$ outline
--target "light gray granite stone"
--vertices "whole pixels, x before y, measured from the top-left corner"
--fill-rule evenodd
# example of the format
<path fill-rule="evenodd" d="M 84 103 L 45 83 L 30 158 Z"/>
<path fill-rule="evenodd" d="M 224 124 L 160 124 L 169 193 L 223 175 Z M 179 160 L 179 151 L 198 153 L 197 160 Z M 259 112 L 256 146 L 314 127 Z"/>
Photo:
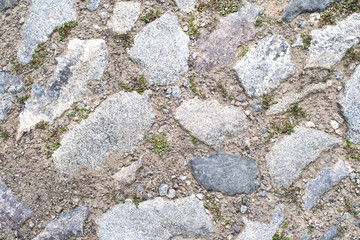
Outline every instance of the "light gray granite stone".
<path fill-rule="evenodd" d="M 107 28 L 114 34 L 123 34 L 131 30 L 138 18 L 140 14 L 140 9 L 141 5 L 140 2 L 117 2 L 113 10 L 113 14 L 107 23 Z"/>

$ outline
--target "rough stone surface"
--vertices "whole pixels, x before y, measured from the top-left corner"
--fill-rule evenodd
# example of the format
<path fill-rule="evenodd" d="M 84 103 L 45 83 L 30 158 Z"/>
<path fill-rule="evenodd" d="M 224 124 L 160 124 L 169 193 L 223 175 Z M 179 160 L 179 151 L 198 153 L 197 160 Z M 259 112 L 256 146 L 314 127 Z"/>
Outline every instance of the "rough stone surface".
<path fill-rule="evenodd" d="M 25 22 L 23 26 L 21 34 L 22 38 L 22 42 L 18 52 L 18 60 L 23 64 L 29 63 L 36 48 L 38 43 L 44 42 L 48 40 L 48 36 L 59 26 L 66 22 L 76 20 L 76 12 L 73 5 L 74 5 L 72 0 L 33 0 L 30 9 L 29 17 Z"/>
<path fill-rule="evenodd" d="M 175 0 L 176 3 L 179 9 L 184 12 L 188 13 L 193 11 L 194 10 L 197 3 L 197 1 L 195 0 Z"/>
<path fill-rule="evenodd" d="M 119 93 L 110 97 L 105 101 L 86 119 L 72 129 L 69 133 L 65 135 L 61 142 L 61 146 L 53 155 L 55 166 L 64 177 L 70 177 L 83 166 L 89 169 L 98 169 L 102 162 L 106 161 L 111 153 L 121 154 L 130 151 L 144 140 L 145 133 L 151 126 L 156 118 L 150 100 L 151 91 L 146 91 L 142 96 L 137 93 Z"/>
<path fill-rule="evenodd" d="M 230 106 L 223 106 L 215 100 L 201 100 L 194 98 L 183 102 L 176 110 L 175 117 L 185 129 L 200 140 L 209 145 L 217 144 L 223 141 L 226 137 L 231 138 L 235 136 L 239 133 L 247 129 L 247 122 L 246 117 L 241 108 Z"/>
<path fill-rule="evenodd" d="M 113 13 L 113 14 L 107 23 L 107 26 L 110 31 L 114 34 L 123 34 L 131 30 L 134 25 L 140 14 L 140 6 L 141 6 L 140 2 L 117 2 L 114 8 Z"/>
<path fill-rule="evenodd" d="M 269 171 L 273 184 L 275 188 L 282 188 L 280 187 L 288 188 L 294 180 L 295 180 L 300 176 L 301 170 L 307 166 L 310 163 L 319 157 L 320 153 L 329 149 L 341 143 L 339 139 L 334 138 L 329 135 L 317 130 L 307 128 L 299 126 L 295 128 L 295 132 L 290 135 L 286 135 L 279 142 L 275 144 L 266 156 Z"/>
<path fill-rule="evenodd" d="M 161 196 L 165 196 L 168 192 L 169 187 L 168 186 L 167 184 L 161 184 L 159 188 L 159 195 Z"/>
<path fill-rule="evenodd" d="M 114 174 L 113 178 L 120 184 L 123 185 L 127 185 L 133 183 L 136 179 L 136 174 L 139 168 L 143 167 L 142 166 L 143 161 L 141 157 L 137 162 L 131 164 L 130 166 L 124 167 L 118 172 Z"/>
<path fill-rule="evenodd" d="M 339 160 L 334 166 L 333 168 L 324 168 L 321 172 L 319 176 L 314 179 L 310 181 L 306 193 L 304 197 L 304 205 L 307 211 L 310 211 L 312 207 L 316 205 L 319 201 L 324 193 L 328 191 L 334 186 L 342 179 L 346 177 L 350 172 L 350 168 L 348 168 L 342 160 Z"/>
<path fill-rule="evenodd" d="M 20 203 L 15 195 L 13 195 L 11 189 L 9 188 L 0 180 L 0 233 L 4 228 L 8 227 L 12 229 L 16 229 L 20 227 L 27 219 L 31 217 L 32 211 L 27 205 Z"/>
<path fill-rule="evenodd" d="M 47 121 L 51 123 L 65 111 L 71 108 L 72 104 L 84 98 L 89 93 L 88 85 L 91 81 L 100 80 L 105 69 L 109 62 L 108 51 L 104 40 L 99 39 L 93 40 L 82 40 L 76 39 L 69 42 L 67 53 L 62 56 L 57 58 L 58 63 L 57 68 L 45 87 L 38 84 L 33 85 L 31 96 L 20 115 L 20 126 L 18 132 L 18 138 L 21 137 L 22 133 L 29 130 L 42 120 Z"/>
<path fill-rule="evenodd" d="M 255 34 L 253 22 L 256 20 L 257 16 L 263 12 L 263 8 L 256 5 L 245 2 L 245 6 L 237 12 L 231 14 L 226 17 L 221 19 L 215 30 L 207 36 L 200 39 L 197 44 L 199 49 L 202 53 L 196 62 L 196 70 L 200 72 L 209 71 L 216 67 L 221 67 L 233 60 L 237 47 L 246 43 L 253 38 Z"/>
<path fill-rule="evenodd" d="M 278 87 L 283 80 L 285 80 L 293 74 L 295 70 L 294 66 L 291 60 L 291 48 L 284 38 L 279 35 L 270 35 L 259 42 L 256 48 L 250 49 L 246 56 L 239 60 L 234 67 L 239 80 L 246 92 L 250 97 L 263 95 L 263 93 L 268 93 Z"/>
<path fill-rule="evenodd" d="M 320 29 L 316 29 L 311 32 L 312 40 L 309 51 L 306 61 L 306 68 L 325 68 L 329 69 L 333 66 L 340 62 L 343 57 L 348 49 L 358 43 L 360 38 L 360 13 L 355 13 L 350 16 L 336 25 L 334 26 L 330 25 Z"/>
<path fill-rule="evenodd" d="M 87 6 L 87 8 L 91 11 L 96 11 L 98 8 L 101 1 L 102 0 L 90 0 L 90 1 Z"/>
<path fill-rule="evenodd" d="M 193 196 L 184 198 L 180 198 L 173 201 L 163 200 L 163 198 L 158 198 L 140 203 L 138 208 L 131 202 L 122 203 L 117 205 L 112 209 L 104 214 L 101 218 L 96 221 L 99 226 L 98 236 L 100 240 L 109 240 L 107 239 L 118 240 L 122 239 L 131 240 L 136 240 L 140 239 L 147 240 L 156 240 L 160 239 L 164 240 L 171 239 L 176 236 L 182 236 L 194 239 L 198 236 L 203 237 L 211 235 L 214 229 L 209 216 L 205 212 L 203 203 Z"/>
<path fill-rule="evenodd" d="M 245 218 L 243 218 L 243 222 L 245 226 L 242 231 L 235 240 L 272 240 L 273 235 L 275 234 L 278 229 L 280 225 L 284 220 L 284 206 L 283 204 L 279 204 L 275 207 L 274 214 L 273 218 L 271 222 L 272 223 L 266 224 L 268 223 L 254 222 L 249 220 Z"/>
<path fill-rule="evenodd" d="M 275 114 L 286 112 L 292 104 L 302 101 L 304 98 L 311 94 L 315 93 L 324 92 L 328 87 L 332 86 L 332 81 L 328 81 L 325 83 L 321 83 L 304 88 L 301 92 L 293 93 L 285 95 L 282 99 L 278 100 L 277 99 L 278 104 L 271 105 L 268 111 L 266 111 L 266 115 L 270 115 Z"/>
<path fill-rule="evenodd" d="M 261 184 L 256 179 L 259 171 L 258 166 L 255 160 L 246 158 L 236 155 L 227 154 L 223 152 L 219 152 L 206 157 L 195 156 L 191 161 L 192 167 L 196 180 L 208 190 L 211 191 L 220 191 L 229 195 L 234 195 L 240 193 L 250 194 L 254 189 Z"/>
<path fill-rule="evenodd" d="M 0 9 L 1 11 L 9 8 L 13 8 L 18 4 L 18 0 L 0 0 Z"/>
<path fill-rule="evenodd" d="M 321 239 L 322 240 L 333 240 L 336 236 L 337 238 L 338 232 L 338 231 L 337 227 L 334 226 L 330 228 L 324 235 Z"/>
<path fill-rule="evenodd" d="M 344 94 L 340 98 L 339 102 L 343 114 L 346 119 L 348 126 L 348 130 L 347 134 L 354 143 L 360 143 L 360 65 L 355 71 L 351 77 L 346 81 L 345 85 Z"/>
<path fill-rule="evenodd" d="M 188 48 L 189 38 L 182 30 L 176 17 L 168 13 L 165 13 L 158 19 L 152 22 L 142 29 L 142 31 L 134 38 L 134 45 L 129 52 L 131 58 L 142 67 L 146 79 L 150 84 L 163 85 L 172 84 L 181 78 L 188 70 L 189 46 Z"/>
<path fill-rule="evenodd" d="M 83 234 L 83 227 L 89 213 L 88 208 L 84 206 L 80 206 L 68 212 L 64 213 L 58 217 L 52 220 L 39 235 L 32 240 L 38 240 L 59 239 L 69 239 L 73 237 L 81 237 Z"/>
<path fill-rule="evenodd" d="M 25 89 L 24 85 L 21 78 L 20 77 L 12 76 L 4 72 L 0 72 L 0 122 L 2 122 L 6 118 L 8 113 L 11 109 L 15 100 L 15 94 Z"/>
<path fill-rule="evenodd" d="M 282 18 L 283 20 L 287 22 L 291 22 L 295 17 L 302 13 L 308 12 L 312 13 L 313 12 L 320 11 L 324 10 L 330 6 L 330 4 L 335 0 L 291 0 L 291 1 L 287 6 L 285 9 L 285 12 Z"/>

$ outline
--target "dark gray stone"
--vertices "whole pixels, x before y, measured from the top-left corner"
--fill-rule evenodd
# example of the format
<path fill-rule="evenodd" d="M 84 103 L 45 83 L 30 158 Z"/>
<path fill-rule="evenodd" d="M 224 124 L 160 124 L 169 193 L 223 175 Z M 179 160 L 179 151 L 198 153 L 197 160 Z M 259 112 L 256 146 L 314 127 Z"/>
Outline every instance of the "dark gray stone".
<path fill-rule="evenodd" d="M 195 156 L 191 161 L 192 168 L 196 179 L 205 188 L 210 191 L 219 191 L 231 195 L 242 193 L 250 194 L 253 190 L 261 184 L 256 179 L 259 171 L 258 166 L 255 160 L 246 158 L 236 155 L 227 154 L 223 152 L 218 152 L 206 157 Z"/>
<path fill-rule="evenodd" d="M 84 206 L 81 206 L 65 213 L 50 221 L 50 222 L 40 234 L 32 240 L 48 240 L 52 239 L 56 240 L 60 240 L 64 239 L 65 240 L 69 239 L 73 237 L 81 237 L 83 234 L 83 227 L 89 213 L 88 208 Z"/>
<path fill-rule="evenodd" d="M 98 8 L 101 1 L 102 0 L 90 0 L 90 1 L 87 6 L 87 8 L 91 11 L 96 11 Z"/>
<path fill-rule="evenodd" d="M 330 228 L 324 235 L 321 240 L 332 240 L 338 235 L 338 231 L 336 227 L 334 226 Z"/>
<path fill-rule="evenodd" d="M 18 0 L 0 0 L 0 9 L 1 11 L 9 8 L 13 8 L 18 4 Z"/>
<path fill-rule="evenodd" d="M 0 233 L 4 228 L 8 227 L 12 229 L 16 229 L 20 227 L 28 218 L 30 218 L 33 212 L 27 205 L 20 203 L 15 195 L 13 195 L 11 189 L 9 188 L 0 180 Z"/>

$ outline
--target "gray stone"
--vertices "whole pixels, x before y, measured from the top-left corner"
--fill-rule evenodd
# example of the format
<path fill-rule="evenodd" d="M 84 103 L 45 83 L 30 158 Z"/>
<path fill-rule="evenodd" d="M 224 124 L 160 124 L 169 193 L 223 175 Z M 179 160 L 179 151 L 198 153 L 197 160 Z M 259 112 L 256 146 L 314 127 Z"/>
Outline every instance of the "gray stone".
<path fill-rule="evenodd" d="M 161 196 L 165 196 L 167 193 L 169 188 L 167 184 L 162 184 L 161 186 L 160 184 L 159 191 L 159 195 Z"/>
<path fill-rule="evenodd" d="M 0 232 L 7 227 L 12 229 L 16 229 L 20 227 L 28 218 L 30 218 L 33 212 L 27 205 L 20 203 L 15 195 L 13 195 L 11 189 L 9 188 L 0 180 Z"/>
<path fill-rule="evenodd" d="M 69 42 L 67 52 L 62 56 L 57 58 L 58 64 L 54 73 L 47 83 L 45 87 L 38 84 L 33 85 L 31 96 L 27 102 L 24 109 L 20 114 L 20 125 L 18 131 L 18 138 L 20 138 L 23 132 L 28 131 L 32 128 L 39 122 L 43 120 L 51 123 L 65 111 L 71 108 L 72 104 L 86 97 L 89 92 L 89 84 L 93 81 L 100 80 L 105 69 L 109 62 L 108 51 L 104 40 L 99 39 L 93 40 L 84 40 L 74 39 Z"/>
<path fill-rule="evenodd" d="M 298 36 L 297 34 L 296 41 L 292 46 L 293 47 L 299 47 L 303 46 L 304 42 L 303 44 L 303 37 L 302 39 L 301 34 L 299 34 Z"/>
<path fill-rule="evenodd" d="M 175 0 L 176 3 L 178 8 L 182 11 L 188 13 L 192 12 L 195 8 L 197 1 L 195 0 Z"/>
<path fill-rule="evenodd" d="M 334 226 L 330 228 L 324 235 L 321 239 L 322 240 L 333 240 L 338 234 L 338 232 L 337 227 Z"/>
<path fill-rule="evenodd" d="M 147 240 L 156 240 L 160 239 L 164 240 L 171 239 L 176 236 L 180 236 L 194 239 L 197 237 L 205 237 L 209 236 L 214 232 L 214 228 L 212 224 L 209 216 L 205 213 L 205 209 L 202 202 L 192 196 L 169 201 L 162 198 L 157 198 L 140 203 L 138 208 L 131 202 L 121 203 L 117 205 L 112 209 L 104 214 L 97 221 L 99 228 L 98 234 L 99 240 L 118 240 L 122 239 L 131 240 L 136 240 L 140 239 Z"/>
<path fill-rule="evenodd" d="M 340 180 L 345 178 L 349 174 L 350 170 L 345 164 L 343 160 L 339 160 L 334 166 L 333 168 L 326 168 L 322 169 L 321 173 L 314 179 L 310 181 L 306 192 L 304 198 L 304 205 L 307 211 L 310 211 L 312 207 L 316 205 L 320 200 L 323 194 L 327 192 L 339 182 Z"/>
<path fill-rule="evenodd" d="M 179 99 L 177 98 L 181 98 L 182 94 L 181 95 L 181 90 L 178 86 L 174 86 L 172 89 L 172 95 L 173 97 Z"/>
<path fill-rule="evenodd" d="M 80 237 L 83 235 L 83 231 L 84 223 L 87 218 L 89 213 L 88 208 L 84 206 L 81 206 L 74 209 L 63 214 L 52 220 L 50 222 L 40 234 L 36 236 L 33 240 L 37 240 L 60 239 L 69 239 L 73 237 Z"/>
<path fill-rule="evenodd" d="M 98 8 L 101 1 L 102 0 L 90 0 L 90 1 L 87 6 L 87 8 L 91 11 L 96 11 Z"/>
<path fill-rule="evenodd" d="M 198 48 L 202 53 L 196 62 L 196 71 L 201 72 L 208 72 L 215 68 L 222 67 L 232 61 L 235 55 L 237 48 L 241 45 L 243 45 L 254 38 L 255 32 L 253 22 L 255 22 L 257 16 L 263 12 L 263 8 L 256 5 L 245 2 L 245 6 L 237 12 L 231 14 L 224 18 L 222 18 L 216 27 L 216 29 L 207 36 L 202 37 L 197 43 Z"/>
<path fill-rule="evenodd" d="M 176 190 L 172 189 L 171 188 L 166 196 L 170 199 L 171 199 L 175 198 L 176 194 Z"/>
<path fill-rule="evenodd" d="M 140 14 L 140 6 L 141 6 L 140 2 L 117 2 L 113 10 L 113 14 L 107 23 L 107 28 L 114 34 L 123 34 L 131 30 L 134 25 Z"/>
<path fill-rule="evenodd" d="M 23 64 L 29 63 L 36 48 L 38 43 L 44 42 L 48 40 L 48 36 L 59 26 L 66 22 L 69 22 L 76 19 L 76 12 L 73 5 L 74 5 L 72 0 L 33 0 L 30 9 L 29 17 L 28 17 L 23 26 L 21 34 L 22 38 L 22 42 L 20 47 L 18 51 L 18 60 Z"/>
<path fill-rule="evenodd" d="M 310 163 L 317 159 L 322 152 L 340 144 L 341 140 L 331 137 L 331 136 L 320 131 L 303 127 L 297 126 L 293 134 L 284 136 L 280 141 L 275 144 L 266 156 L 269 172 L 272 179 L 273 186 L 278 189 L 282 187 L 287 188 L 300 176 L 301 170 L 307 166 Z"/>
<path fill-rule="evenodd" d="M 246 93 L 251 97 L 256 96 L 261 96 L 265 93 L 268 93 L 277 88 L 283 80 L 285 80 L 293 74 L 295 70 L 294 66 L 291 60 L 291 48 L 284 38 L 279 35 L 271 35 L 266 37 L 259 42 L 256 48 L 251 48 L 248 53 L 235 64 L 234 69 L 240 82 L 245 89 Z"/>
<path fill-rule="evenodd" d="M 231 138 L 236 136 L 241 132 L 247 129 L 247 121 L 242 109 L 238 107 L 228 106 L 223 106 L 215 100 L 201 100 L 194 98 L 183 102 L 176 110 L 174 118 L 175 117 L 183 127 L 200 140 L 209 145 L 213 145 L 224 141 L 226 137 Z"/>
<path fill-rule="evenodd" d="M 0 11 L 10 8 L 14 8 L 18 3 L 18 0 L 0 0 Z"/>
<path fill-rule="evenodd" d="M 284 206 L 283 204 L 279 204 L 275 207 L 274 214 L 272 220 L 269 224 L 260 222 L 257 222 L 251 221 L 245 218 L 243 218 L 243 222 L 245 226 L 242 231 L 235 240 L 272 240 L 273 235 L 275 234 L 278 229 L 280 225 L 284 220 Z"/>
<path fill-rule="evenodd" d="M 142 96 L 137 93 L 119 93 L 107 98 L 90 116 L 72 129 L 69 133 L 65 135 L 61 141 L 61 146 L 53 155 L 55 166 L 63 177 L 70 177 L 83 166 L 89 169 L 99 169 L 102 163 L 107 160 L 111 153 L 115 153 L 119 155 L 130 151 L 143 142 L 146 132 L 151 126 L 155 120 L 155 116 L 150 99 L 151 91 L 146 91 Z"/>
<path fill-rule="evenodd" d="M 344 92 L 340 99 L 338 103 L 340 104 L 343 115 L 345 118 L 348 126 L 348 130 L 347 134 L 354 143 L 360 143 L 360 65 L 355 71 L 351 77 L 346 81 L 345 86 Z"/>
<path fill-rule="evenodd" d="M 14 103 L 16 99 L 15 93 L 16 94 L 21 91 L 24 90 L 24 85 L 21 78 L 20 77 L 12 76 L 4 72 L 0 72 L 0 122 L 2 122 L 7 116 L 8 112 L 12 109 L 13 105 L 13 101 Z"/>
<path fill-rule="evenodd" d="M 324 68 L 329 69 L 333 66 L 340 62 L 343 57 L 348 49 L 358 43 L 360 38 L 360 13 L 356 13 L 348 17 L 334 26 L 330 25 L 320 29 L 316 29 L 311 32 L 312 42 L 310 46 L 308 55 L 306 61 L 306 68 Z"/>
<path fill-rule="evenodd" d="M 308 12 L 310 13 L 324 10 L 330 6 L 330 4 L 335 0 L 291 0 L 291 1 L 287 6 L 285 9 L 285 12 L 282 18 L 283 20 L 287 22 L 291 22 L 295 17 L 302 13 Z"/>
<path fill-rule="evenodd" d="M 357 220 L 356 226 L 360 228 L 360 220 Z"/>
<path fill-rule="evenodd" d="M 241 205 L 240 210 L 241 213 L 244 214 L 246 213 L 247 209 L 246 205 Z"/>
<path fill-rule="evenodd" d="M 131 58 L 140 65 L 143 70 L 146 79 L 150 84 L 163 85 L 172 84 L 181 78 L 188 70 L 189 48 L 189 38 L 182 30 L 176 17 L 168 13 L 165 13 L 158 19 L 150 23 L 142 29 L 140 33 L 134 38 L 134 45 L 129 52 Z"/>
<path fill-rule="evenodd" d="M 267 112 L 266 110 L 266 115 L 270 115 L 275 114 L 286 112 L 289 108 L 292 105 L 298 102 L 300 102 L 304 99 L 309 95 L 315 93 L 324 92 L 328 87 L 332 86 L 332 81 L 328 81 L 325 83 L 320 83 L 318 84 L 305 87 L 301 92 L 287 94 L 281 99 L 276 101 L 279 103 L 270 106 L 270 107 Z"/>
<path fill-rule="evenodd" d="M 118 172 L 113 175 L 114 180 L 120 184 L 123 185 L 128 185 L 132 183 L 136 180 L 136 174 L 138 170 L 138 169 L 142 167 L 143 160 L 142 156 L 137 162 L 131 164 L 130 166 L 124 167 Z"/>
<path fill-rule="evenodd" d="M 255 160 L 246 158 L 236 155 L 227 154 L 223 152 L 219 152 L 213 154 L 208 157 L 202 157 L 196 156 L 192 158 L 191 163 L 195 178 L 205 188 L 210 191 L 220 191 L 227 194 L 232 195 L 243 193 L 249 194 L 254 191 L 254 189 L 260 185 L 256 179 L 259 171 L 258 166 Z"/>

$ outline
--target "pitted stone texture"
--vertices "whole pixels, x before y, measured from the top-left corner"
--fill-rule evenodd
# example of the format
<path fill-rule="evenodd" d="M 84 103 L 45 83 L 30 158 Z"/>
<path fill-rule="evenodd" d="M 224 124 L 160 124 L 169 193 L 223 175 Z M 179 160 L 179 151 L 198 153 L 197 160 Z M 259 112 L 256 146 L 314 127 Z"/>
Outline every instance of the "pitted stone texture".
<path fill-rule="evenodd" d="M 350 168 L 348 168 L 342 160 L 339 160 L 333 168 L 324 168 L 321 172 L 319 176 L 309 182 L 309 187 L 308 185 L 307 191 L 304 197 L 304 205 L 307 211 L 310 211 L 312 207 L 316 205 L 319 201 L 324 193 L 328 191 L 334 186 L 342 179 L 346 177 L 350 172 Z"/>
<path fill-rule="evenodd" d="M 183 127 L 200 140 L 209 145 L 213 145 L 224 141 L 225 137 L 230 138 L 234 137 L 241 132 L 247 129 L 247 121 L 242 109 L 238 107 L 228 106 L 223 106 L 215 100 L 201 100 L 194 98 L 183 102 L 176 110 L 175 117 Z"/>
<path fill-rule="evenodd" d="M 272 240 L 273 235 L 275 234 L 281 224 L 284 220 L 284 206 L 283 204 L 279 204 L 275 207 L 273 219 L 270 224 L 258 222 L 254 222 L 246 219 L 247 218 L 243 218 L 243 223 L 244 221 L 245 226 L 241 233 L 240 233 L 236 239 L 237 240 Z"/>
<path fill-rule="evenodd" d="M 340 98 L 339 103 L 341 107 L 342 112 L 346 120 L 348 126 L 348 130 L 347 134 L 354 143 L 360 143 L 360 65 L 355 71 L 351 77 L 346 81 L 345 85 L 344 94 Z"/>
<path fill-rule="evenodd" d="M 322 152 L 340 144 L 342 142 L 338 139 L 334 138 L 329 135 L 317 130 L 307 128 L 298 126 L 294 130 L 296 131 L 290 135 L 285 136 L 273 146 L 271 150 L 266 156 L 269 171 L 274 187 L 278 189 L 282 187 L 287 188 L 300 176 L 301 170 L 307 166 L 310 163 L 317 159 Z"/>
<path fill-rule="evenodd" d="M 6 118 L 8 113 L 11 109 L 15 100 L 15 94 L 25 89 L 24 85 L 20 77 L 12 76 L 4 72 L 0 72 L 0 122 L 2 122 Z"/>
<path fill-rule="evenodd" d="M 336 25 L 334 26 L 327 26 L 321 29 L 316 29 L 311 32 L 312 40 L 309 51 L 306 61 L 306 68 L 325 68 L 329 69 L 333 66 L 340 62 L 343 57 L 348 49 L 358 43 L 360 38 L 360 13 L 355 13 L 350 16 Z"/>
<path fill-rule="evenodd" d="M 18 0 L 0 0 L 0 11 L 3 10 L 10 8 L 14 8 L 18 3 Z"/>
<path fill-rule="evenodd" d="M 115 34 L 123 34 L 131 30 L 134 25 L 140 14 L 140 6 L 141 6 L 140 2 L 117 2 L 114 8 L 113 13 L 113 14 L 107 23 L 107 26 L 110 31 Z"/>
<path fill-rule="evenodd" d="M 61 215 L 50 222 L 40 234 L 33 239 L 34 240 L 62 239 L 70 239 L 73 237 L 79 237 L 83 236 L 83 227 L 89 213 L 88 208 L 84 206 L 82 206 L 74 209 Z"/>
<path fill-rule="evenodd" d="M 330 228 L 324 235 L 321 239 L 322 240 L 331 240 L 335 239 L 338 235 L 339 232 L 338 231 L 337 227 L 334 226 Z"/>
<path fill-rule="evenodd" d="M 12 229 L 16 229 L 20 227 L 28 218 L 30 218 L 33 212 L 28 206 L 19 202 L 16 196 L 12 194 L 10 187 L 9 189 L 0 179 L 0 232 L 7 227 Z"/>
<path fill-rule="evenodd" d="M 301 92 L 293 93 L 285 95 L 282 99 L 276 101 L 279 102 L 273 105 L 272 104 L 267 112 L 266 110 L 266 115 L 270 115 L 275 114 L 282 113 L 287 111 L 291 105 L 301 101 L 309 95 L 315 93 L 324 92 L 328 87 L 332 86 L 332 81 L 328 81 L 325 83 L 321 83 L 304 88 Z"/>
<path fill-rule="evenodd" d="M 87 8 L 91 11 L 96 11 L 98 8 L 101 1 L 102 0 L 90 0 L 90 1 L 87 6 Z"/>
<path fill-rule="evenodd" d="M 109 211 L 96 221 L 99 226 L 99 230 L 98 234 L 99 240 L 109 240 L 107 239 L 118 240 L 122 239 L 131 240 L 156 240 L 160 239 L 164 240 L 171 239 L 176 236 L 187 237 L 193 239 L 197 237 L 205 237 L 209 236 L 214 232 L 214 228 L 212 224 L 209 216 L 205 213 L 205 209 L 202 202 L 192 196 L 178 199 L 173 201 L 163 200 L 163 198 L 158 198 L 140 203 L 137 209 L 134 203 L 128 201 L 123 204 L 119 204 Z"/>
<path fill-rule="evenodd" d="M 23 26 L 21 34 L 22 38 L 22 42 L 18 52 L 18 60 L 23 64 L 29 63 L 36 48 L 38 43 L 44 42 L 48 40 L 48 36 L 59 26 L 66 22 L 69 22 L 76 19 L 76 12 L 73 5 L 74 5 L 72 0 L 32 0 L 29 17 L 25 22 Z"/>
<path fill-rule="evenodd" d="M 69 41 L 67 52 L 62 56 L 57 58 L 58 64 L 55 72 L 45 87 L 38 84 L 34 84 L 30 98 L 26 103 L 24 110 L 20 113 L 20 126 L 18 132 L 18 138 L 20 138 L 23 132 L 28 131 L 42 120 L 52 122 L 65 111 L 71 108 L 72 104 L 87 96 L 89 93 L 88 85 L 92 81 L 101 79 L 103 73 L 109 62 L 108 51 L 104 40 L 82 40 L 77 39 Z"/>
<path fill-rule="evenodd" d="M 255 34 L 253 22 L 255 22 L 257 16 L 263 12 L 263 8 L 256 5 L 245 2 L 245 6 L 237 12 L 231 14 L 226 17 L 221 19 L 215 30 L 207 36 L 200 39 L 197 44 L 199 49 L 202 53 L 196 62 L 196 71 L 202 72 L 206 71 L 207 72 L 215 68 L 221 67 L 227 64 L 233 60 L 236 50 L 239 46 L 244 44 L 253 39 Z"/>
<path fill-rule="evenodd" d="M 287 79 L 294 73 L 295 69 L 291 59 L 291 48 L 284 38 L 279 35 L 270 35 L 259 42 L 256 48 L 250 49 L 246 56 L 237 62 L 234 68 L 240 82 L 245 89 L 246 93 L 251 97 L 255 96 L 257 97 L 270 92 L 278 87 L 282 81 Z"/>
<path fill-rule="evenodd" d="M 153 85 L 165 85 L 174 83 L 182 77 L 188 70 L 189 46 L 188 48 L 189 38 L 182 30 L 176 17 L 168 13 L 165 13 L 158 19 L 147 25 L 134 39 L 134 45 L 129 52 L 131 58 L 142 67 L 146 80 Z"/>
<path fill-rule="evenodd" d="M 119 93 L 108 98 L 86 119 L 72 129 L 61 141 L 61 146 L 53 155 L 55 166 L 64 178 L 70 177 L 83 166 L 89 169 L 97 169 L 101 167 L 102 162 L 106 161 L 111 153 L 115 153 L 120 154 L 131 151 L 134 147 L 143 142 L 146 132 L 151 126 L 155 120 L 155 116 L 150 99 L 150 91 L 146 91 L 142 96 L 137 93 Z"/>
<path fill-rule="evenodd" d="M 196 7 L 197 1 L 195 0 L 175 0 L 176 3 L 178 8 L 182 11 L 188 13 L 193 11 L 194 9 L 195 11 L 195 5 Z"/>
<path fill-rule="evenodd" d="M 261 185 L 256 179 L 259 171 L 258 166 L 255 160 L 246 158 L 236 155 L 227 154 L 223 152 L 219 152 L 206 157 L 195 156 L 191 161 L 191 163 L 195 178 L 205 188 L 210 191 L 220 191 L 229 195 L 234 195 L 240 193 L 250 194 L 257 187 Z"/>

